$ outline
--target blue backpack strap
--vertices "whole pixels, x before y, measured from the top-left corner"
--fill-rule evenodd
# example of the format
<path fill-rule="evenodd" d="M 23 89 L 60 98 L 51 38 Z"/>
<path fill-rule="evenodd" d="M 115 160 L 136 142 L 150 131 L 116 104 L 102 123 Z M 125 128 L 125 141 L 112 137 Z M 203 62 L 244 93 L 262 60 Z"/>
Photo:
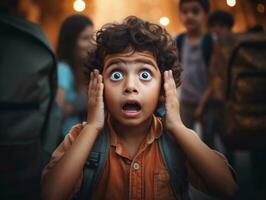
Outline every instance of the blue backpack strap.
<path fill-rule="evenodd" d="M 213 43 L 214 43 L 212 35 L 208 33 L 204 34 L 202 42 L 202 49 L 204 60 L 207 66 L 209 66 L 213 50 Z"/>
<path fill-rule="evenodd" d="M 109 147 L 109 135 L 107 129 L 104 129 L 99 135 L 97 138 L 92 150 L 89 155 L 89 156 L 85 164 L 83 172 L 83 182 L 81 186 L 80 191 L 74 198 L 74 199 L 85 200 L 91 199 L 94 187 L 96 187 L 100 177 L 103 172 L 104 167 L 108 157 Z"/>
<path fill-rule="evenodd" d="M 169 171 L 171 180 L 172 187 L 174 191 L 175 195 L 177 199 L 188 200 L 190 199 L 188 192 L 187 170 L 185 164 L 185 160 L 186 160 L 185 156 L 178 145 L 177 144 L 174 137 L 170 134 L 166 132 L 162 134 L 162 135 L 159 139 L 159 147 L 163 158 L 165 162 L 166 166 Z"/>

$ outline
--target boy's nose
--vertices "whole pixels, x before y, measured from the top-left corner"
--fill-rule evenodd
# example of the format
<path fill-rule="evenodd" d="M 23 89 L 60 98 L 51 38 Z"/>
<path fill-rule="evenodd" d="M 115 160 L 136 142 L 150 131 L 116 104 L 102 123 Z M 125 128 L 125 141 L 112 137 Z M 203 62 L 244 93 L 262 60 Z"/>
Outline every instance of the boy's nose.
<path fill-rule="evenodd" d="M 129 76 L 130 77 L 127 77 L 125 81 L 124 94 L 127 94 L 134 93 L 138 94 L 138 90 L 136 86 L 136 82 L 135 82 L 134 78 Z"/>

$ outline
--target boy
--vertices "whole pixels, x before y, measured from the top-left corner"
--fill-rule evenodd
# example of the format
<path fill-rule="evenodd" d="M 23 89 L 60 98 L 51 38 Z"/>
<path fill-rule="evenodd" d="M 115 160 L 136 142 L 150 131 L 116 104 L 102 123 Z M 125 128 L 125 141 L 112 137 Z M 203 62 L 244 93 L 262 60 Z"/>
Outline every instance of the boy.
<path fill-rule="evenodd" d="M 186 32 L 181 34 L 176 38 L 176 42 L 177 46 L 180 56 L 180 60 L 182 65 L 183 70 L 181 81 L 182 79 L 182 84 L 181 88 L 180 99 L 181 116 L 182 120 L 187 127 L 193 129 L 197 118 L 202 122 L 202 117 L 198 113 L 202 113 L 199 106 L 204 96 L 208 84 L 209 74 L 209 68 L 211 59 L 213 52 L 213 40 L 211 35 L 202 33 L 203 26 L 210 7 L 208 0 L 179 0 L 180 17 L 186 29 Z M 205 133 L 205 123 L 202 123 L 203 133 L 203 139 L 208 145 L 208 137 Z"/>
<path fill-rule="evenodd" d="M 54 153 L 52 159 L 43 172 L 42 187 L 42 198 L 47 199 L 67 199 L 76 194 L 77 198 L 82 198 L 78 195 L 90 190 L 86 199 L 188 199 L 187 190 L 187 181 L 191 181 L 197 188 L 216 195 L 231 196 L 235 191 L 237 187 L 227 162 L 218 154 L 207 147 L 196 135 L 193 131 L 185 127 L 181 121 L 179 113 L 179 106 L 176 96 L 176 85 L 180 84 L 180 70 L 175 46 L 169 34 L 159 26 L 142 20 L 136 17 L 128 17 L 122 24 L 109 24 L 103 27 L 96 35 L 96 48 L 90 55 L 87 67 L 89 73 L 88 104 L 88 118 L 86 124 L 74 126 L 63 142 Z M 88 156 L 95 144 L 96 138 L 102 136 L 103 129 L 108 131 L 109 142 L 107 146 L 108 154 L 99 179 L 94 182 L 93 189 L 82 187 L 86 181 L 86 176 L 83 170 Z M 166 136 L 165 130 L 169 132 L 173 139 L 174 145 L 180 147 L 180 152 L 176 151 L 176 156 L 171 157 L 175 161 L 177 156 L 182 153 L 186 159 L 174 166 L 167 165 L 169 159 L 166 163 L 159 144 L 163 144 L 162 139 Z M 163 98 L 165 102 L 166 113 L 163 125 L 161 119 L 154 115 L 157 105 Z M 168 171 L 174 167 L 180 171 L 184 165 L 184 174 L 179 174 L 177 181 L 172 182 L 173 174 Z M 105 109 L 107 116 L 105 121 Z M 175 189 L 178 184 L 179 190 Z"/>
<path fill-rule="evenodd" d="M 232 33 L 232 29 L 234 25 L 234 19 L 232 15 L 228 12 L 221 10 L 215 10 L 217 11 L 212 12 L 208 18 L 208 28 L 210 32 L 215 34 L 218 38 L 219 40 L 220 38 L 222 39 L 228 35 L 229 35 Z"/>
<path fill-rule="evenodd" d="M 201 112 L 204 110 L 207 120 L 206 124 L 207 124 L 206 132 L 208 136 L 208 140 L 209 144 L 214 144 L 214 138 L 217 133 L 222 134 L 223 127 L 224 121 L 224 111 L 225 95 L 226 91 L 225 86 L 226 85 L 225 80 L 227 80 L 227 64 L 230 56 L 232 52 L 233 47 L 236 41 L 232 33 L 232 28 L 234 24 L 234 20 L 231 14 L 225 11 L 217 10 L 210 14 L 208 21 L 208 28 L 210 32 L 215 36 L 218 49 L 216 49 L 215 56 L 212 62 L 212 69 L 209 78 L 209 82 L 204 98 L 199 106 Z M 232 156 L 228 154 L 227 157 L 230 161 Z M 198 113 L 200 115 L 203 113 Z"/>

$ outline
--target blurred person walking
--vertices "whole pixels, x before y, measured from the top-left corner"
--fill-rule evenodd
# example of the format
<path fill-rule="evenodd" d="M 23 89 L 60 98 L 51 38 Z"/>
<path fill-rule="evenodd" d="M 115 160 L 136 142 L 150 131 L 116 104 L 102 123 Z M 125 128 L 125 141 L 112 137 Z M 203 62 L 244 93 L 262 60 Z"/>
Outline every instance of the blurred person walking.
<path fill-rule="evenodd" d="M 93 24 L 92 20 L 88 17 L 83 15 L 72 15 L 64 20 L 60 30 L 58 42 L 57 53 L 58 58 L 59 62 L 58 67 L 58 83 L 59 87 L 57 92 L 56 101 L 60 109 L 62 110 L 64 117 L 62 125 L 62 132 L 63 136 L 66 135 L 72 126 L 80 122 L 84 119 L 86 119 L 87 103 L 86 91 L 84 82 L 83 71 L 83 66 L 85 62 L 88 55 L 88 52 L 92 46 Z"/>
<path fill-rule="evenodd" d="M 198 108 L 197 113 L 200 116 L 204 112 L 206 116 L 206 126 L 205 133 L 206 141 L 213 147 L 215 147 L 214 140 L 216 133 L 221 135 L 223 124 L 224 116 L 225 90 L 227 71 L 227 63 L 230 54 L 234 45 L 234 40 L 232 34 L 232 28 L 234 24 L 234 20 L 230 13 L 224 11 L 218 10 L 210 14 L 208 21 L 208 29 L 215 39 L 216 47 L 216 51 L 213 57 L 212 64 L 213 67 L 211 67 L 209 77 L 209 83 L 204 96 Z M 229 161 L 232 161 L 232 156 L 229 156 Z"/>

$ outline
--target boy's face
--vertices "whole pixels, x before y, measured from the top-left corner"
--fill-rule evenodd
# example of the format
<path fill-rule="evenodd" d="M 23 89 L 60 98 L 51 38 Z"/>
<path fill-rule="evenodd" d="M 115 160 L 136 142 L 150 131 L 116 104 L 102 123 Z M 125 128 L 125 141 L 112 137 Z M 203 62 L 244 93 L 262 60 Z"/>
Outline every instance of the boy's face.
<path fill-rule="evenodd" d="M 115 120 L 126 126 L 135 126 L 142 123 L 151 117 L 156 108 L 160 94 L 161 82 L 161 74 L 154 56 L 149 52 L 124 52 L 105 56 L 104 62 L 103 75 L 105 104 L 107 107 L 108 111 Z"/>
<path fill-rule="evenodd" d="M 205 17 L 205 12 L 200 3 L 196 1 L 187 1 L 189 2 L 182 3 L 180 7 L 180 16 L 183 23 L 187 30 L 188 31 L 194 31 L 200 29 Z"/>

